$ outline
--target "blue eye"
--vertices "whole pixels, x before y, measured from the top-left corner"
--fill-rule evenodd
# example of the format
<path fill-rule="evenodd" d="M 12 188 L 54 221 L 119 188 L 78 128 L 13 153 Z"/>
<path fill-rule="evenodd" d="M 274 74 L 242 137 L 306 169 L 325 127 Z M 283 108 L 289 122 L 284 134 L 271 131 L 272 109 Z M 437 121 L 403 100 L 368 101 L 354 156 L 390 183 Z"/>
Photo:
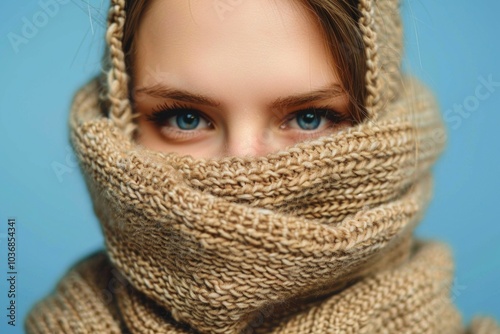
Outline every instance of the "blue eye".
<path fill-rule="evenodd" d="M 312 107 L 296 112 L 292 113 L 288 118 L 288 122 L 295 120 L 300 130 L 304 130 L 309 131 L 318 129 L 323 122 L 323 119 L 332 126 L 334 126 L 346 121 L 346 117 L 334 110 L 328 107 Z"/>
<path fill-rule="evenodd" d="M 200 118 L 199 115 L 197 115 L 191 112 L 187 112 L 187 113 L 180 112 L 176 117 L 176 123 L 181 129 L 186 130 L 190 130 L 196 128 L 200 122 Z"/>
<path fill-rule="evenodd" d="M 211 121 L 205 117 L 196 109 L 178 103 L 174 103 L 171 105 L 163 104 L 157 107 L 147 118 L 149 120 L 159 127 L 167 127 L 184 131 L 196 130 L 202 122 L 206 123 L 203 127 L 211 127 Z"/>
<path fill-rule="evenodd" d="M 302 111 L 304 112 L 299 112 L 296 116 L 298 125 L 303 129 L 306 130 L 312 130 L 316 129 L 319 125 L 321 121 L 321 115 L 317 115 L 317 113 L 316 112 L 308 111 Z"/>

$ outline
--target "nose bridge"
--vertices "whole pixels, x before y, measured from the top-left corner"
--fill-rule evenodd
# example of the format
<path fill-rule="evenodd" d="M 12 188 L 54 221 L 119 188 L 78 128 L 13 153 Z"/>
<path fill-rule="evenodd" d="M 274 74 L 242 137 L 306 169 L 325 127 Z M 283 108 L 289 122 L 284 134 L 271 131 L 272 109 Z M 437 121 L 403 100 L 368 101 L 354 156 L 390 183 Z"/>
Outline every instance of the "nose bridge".
<path fill-rule="evenodd" d="M 270 152 L 273 148 L 271 132 L 267 124 L 263 125 L 258 122 L 251 122 L 250 120 L 244 121 L 238 123 L 240 124 L 235 124 L 228 126 L 227 135 L 225 143 L 225 155 L 234 156 L 261 156 Z"/>

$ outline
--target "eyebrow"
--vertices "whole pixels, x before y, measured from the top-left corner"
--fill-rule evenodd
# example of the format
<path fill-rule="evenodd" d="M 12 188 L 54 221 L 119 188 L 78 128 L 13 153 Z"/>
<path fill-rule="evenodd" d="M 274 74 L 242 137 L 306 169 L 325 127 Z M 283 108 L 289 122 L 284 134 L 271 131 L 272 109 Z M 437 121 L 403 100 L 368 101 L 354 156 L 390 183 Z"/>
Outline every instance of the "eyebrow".
<path fill-rule="evenodd" d="M 283 97 L 279 97 L 269 104 L 269 107 L 279 109 L 297 107 L 304 104 L 336 97 L 345 93 L 339 84 L 333 83 L 322 88 L 312 91 Z M 135 92 L 149 95 L 153 97 L 178 100 L 180 101 L 217 107 L 221 103 L 210 97 L 186 91 L 187 90 L 177 89 L 160 84 L 156 84 L 151 86 L 145 86 L 137 88 Z"/>

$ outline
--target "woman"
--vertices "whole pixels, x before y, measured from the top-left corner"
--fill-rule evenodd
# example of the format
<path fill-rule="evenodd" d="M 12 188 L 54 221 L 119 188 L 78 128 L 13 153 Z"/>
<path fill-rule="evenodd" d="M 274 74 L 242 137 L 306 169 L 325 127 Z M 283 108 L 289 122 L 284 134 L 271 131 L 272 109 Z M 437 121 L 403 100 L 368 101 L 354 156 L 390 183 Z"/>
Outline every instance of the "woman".
<path fill-rule="evenodd" d="M 443 125 L 430 93 L 420 84 L 400 73 L 401 33 L 397 1 L 256 1 L 187 1 L 157 0 L 128 2 L 112 0 L 107 31 L 106 77 L 91 81 L 77 93 L 71 113 L 71 135 L 106 239 L 106 249 L 79 262 L 62 280 L 53 294 L 37 305 L 26 320 L 27 333 L 397 333 L 499 333 L 500 329 L 492 319 L 476 318 L 467 330 L 450 298 L 453 268 L 449 250 L 443 244 L 415 239 L 412 234 L 431 196 L 431 167 L 444 147 Z"/>
<path fill-rule="evenodd" d="M 363 79 L 365 64 L 363 53 L 356 50 L 349 55 L 336 46 L 341 45 L 351 50 L 362 44 L 361 35 L 356 27 L 355 8 L 346 2 L 334 2 L 330 10 L 335 16 L 325 16 L 325 20 L 320 21 L 300 3 L 255 2 L 251 3 L 236 2 L 230 7 L 217 7 L 224 2 L 204 2 L 196 5 L 189 2 L 149 1 L 137 1 L 130 11 L 132 19 L 125 27 L 124 36 L 125 54 L 129 55 L 127 63 L 133 79 L 135 110 L 138 115 L 138 142 L 150 148 L 166 152 L 176 152 L 201 157 L 260 155 L 278 150 L 301 140 L 333 132 L 362 117 L 361 102 L 365 94 Z M 201 99 L 198 92 L 205 92 L 212 97 Z M 327 35 L 321 32 L 320 22 L 328 29 Z M 313 101 L 311 91 L 317 91 Z M 194 102 L 192 94 L 199 96 Z M 293 106 L 290 100 L 295 95 Z M 330 36 L 328 44 L 325 36 Z"/>

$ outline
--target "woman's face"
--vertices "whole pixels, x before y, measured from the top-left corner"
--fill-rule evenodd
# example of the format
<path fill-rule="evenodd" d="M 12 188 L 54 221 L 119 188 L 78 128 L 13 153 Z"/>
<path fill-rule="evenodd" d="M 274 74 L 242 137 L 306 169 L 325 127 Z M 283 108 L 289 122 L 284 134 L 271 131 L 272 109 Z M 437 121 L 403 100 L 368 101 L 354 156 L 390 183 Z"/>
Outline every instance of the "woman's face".
<path fill-rule="evenodd" d="M 195 157 L 258 156 L 277 151 L 300 141 L 325 135 L 349 125 L 349 101 L 341 86 L 341 81 L 333 69 L 335 65 L 325 45 L 319 25 L 314 23 L 311 13 L 289 0 L 218 0 L 214 1 L 198 0 L 183 1 L 171 0 L 155 0 L 144 14 L 136 36 L 136 53 L 133 72 L 134 80 L 133 92 L 139 127 L 138 143 L 153 150 L 191 155 Z"/>

